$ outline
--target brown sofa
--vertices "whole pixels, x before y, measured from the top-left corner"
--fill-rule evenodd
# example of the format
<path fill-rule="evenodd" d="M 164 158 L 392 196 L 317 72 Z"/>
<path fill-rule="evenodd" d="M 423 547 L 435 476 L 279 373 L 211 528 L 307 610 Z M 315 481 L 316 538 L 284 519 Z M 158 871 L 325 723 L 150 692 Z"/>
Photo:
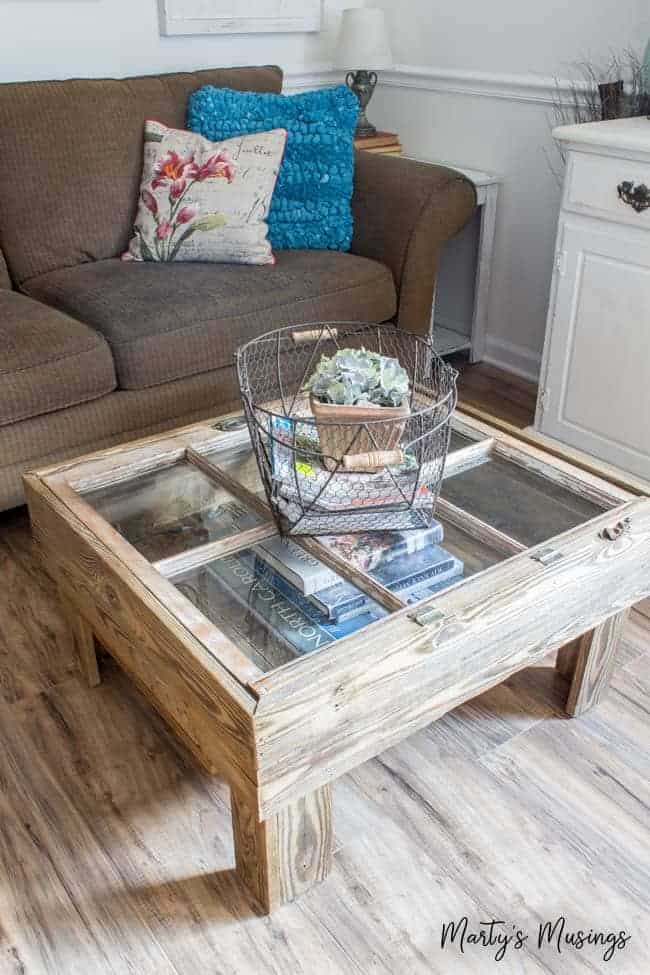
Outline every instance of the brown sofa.
<path fill-rule="evenodd" d="M 455 171 L 405 160 L 357 152 L 354 203 L 355 231 L 352 252 L 279 251 L 275 267 L 202 264 L 134 264 L 119 261 L 132 231 L 141 174 L 143 121 L 150 117 L 183 128 L 187 96 L 205 83 L 247 90 L 280 92 L 283 74 L 277 66 L 212 70 L 116 80 L 78 80 L 0 85 L 0 127 L 3 151 L 0 190 L 0 510 L 23 503 L 21 472 L 48 462 L 182 424 L 235 406 L 238 394 L 232 364 L 234 348 L 241 342 L 276 326 L 321 319 L 395 321 L 401 326 L 424 334 L 428 326 L 437 259 L 442 244 L 468 220 L 475 206 L 474 186 Z"/>

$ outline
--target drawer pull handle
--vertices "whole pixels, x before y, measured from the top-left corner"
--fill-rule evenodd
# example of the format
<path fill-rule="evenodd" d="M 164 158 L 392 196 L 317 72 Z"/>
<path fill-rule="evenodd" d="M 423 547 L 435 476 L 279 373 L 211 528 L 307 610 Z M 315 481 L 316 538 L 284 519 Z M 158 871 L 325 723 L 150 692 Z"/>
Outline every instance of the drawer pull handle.
<path fill-rule="evenodd" d="M 650 207 L 650 191 L 645 184 L 639 184 L 635 187 L 634 183 L 630 181 L 623 181 L 617 186 L 618 197 L 625 203 L 630 205 L 638 214 Z"/>
<path fill-rule="evenodd" d="M 599 534 L 600 537 L 605 540 L 614 541 L 630 530 L 631 521 L 630 517 L 626 517 L 614 525 L 603 528 Z"/>

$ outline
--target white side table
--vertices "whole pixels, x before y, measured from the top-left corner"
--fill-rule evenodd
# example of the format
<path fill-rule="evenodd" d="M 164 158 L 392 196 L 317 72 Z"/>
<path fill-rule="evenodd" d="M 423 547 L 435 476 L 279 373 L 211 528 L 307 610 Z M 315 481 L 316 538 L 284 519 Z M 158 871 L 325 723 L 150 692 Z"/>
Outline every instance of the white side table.
<path fill-rule="evenodd" d="M 476 185 L 480 224 L 472 319 L 464 330 L 460 325 L 453 328 L 437 323 L 433 332 L 434 345 L 439 353 L 444 355 L 469 349 L 470 362 L 477 362 L 483 358 L 488 321 L 488 306 L 497 203 L 500 184 L 503 180 L 500 176 L 469 168 L 451 162 L 411 155 L 401 157 L 453 168 L 467 176 Z M 432 311 L 432 330 L 435 318 L 435 296 Z"/>

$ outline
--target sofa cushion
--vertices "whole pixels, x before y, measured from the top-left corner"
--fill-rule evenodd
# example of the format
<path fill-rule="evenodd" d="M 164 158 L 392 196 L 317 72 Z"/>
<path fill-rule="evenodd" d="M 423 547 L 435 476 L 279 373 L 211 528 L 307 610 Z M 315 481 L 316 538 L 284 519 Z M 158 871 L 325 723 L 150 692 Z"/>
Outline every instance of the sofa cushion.
<path fill-rule="evenodd" d="M 267 216 L 287 139 L 286 129 L 278 129 L 259 134 L 241 136 L 218 143 L 211 142 L 196 134 L 169 128 L 149 119 L 145 124 L 145 155 L 139 206 L 132 239 L 123 259 L 164 262 L 185 261 L 227 262 L 250 264 L 274 264 L 274 258 L 268 238 Z"/>
<path fill-rule="evenodd" d="M 277 251 L 275 266 L 219 265 L 200 263 L 140 263 L 109 260 L 57 271 L 28 282 L 28 293 L 88 323 L 107 338 L 113 354 L 119 385 L 124 388 L 143 388 L 231 364 L 237 345 L 257 335 L 280 326 L 319 320 L 387 320 L 395 314 L 396 298 L 392 275 L 384 265 L 368 259 L 332 251 Z"/>
<path fill-rule="evenodd" d="M 0 368 L 0 426 L 61 409 L 100 397 L 114 389 L 116 384 L 112 357 L 106 341 L 89 327 L 47 306 L 11 291 L 0 291 L 0 346 L 3 352 Z"/>
<path fill-rule="evenodd" d="M 265 92 L 279 92 L 283 75 L 279 68 L 235 68 L 122 79 L 91 79 L 0 84 L 0 130 L 2 134 L 2 165 L 0 169 L 0 239 L 13 279 L 19 285 L 29 278 L 57 268 L 117 256 L 125 250 L 132 231 L 143 165 L 143 126 L 146 118 L 154 118 L 171 127 L 184 128 L 187 98 L 191 92 L 205 84 Z"/>
<path fill-rule="evenodd" d="M 288 134 L 287 145 L 269 215 L 269 238 L 274 249 L 297 248 L 349 250 L 353 232 L 351 201 L 353 190 L 353 139 L 359 113 L 357 96 L 345 85 L 289 95 L 243 93 L 208 85 L 191 95 L 188 104 L 188 128 L 215 142 L 246 133 L 260 133 L 279 127 L 285 128 Z"/>

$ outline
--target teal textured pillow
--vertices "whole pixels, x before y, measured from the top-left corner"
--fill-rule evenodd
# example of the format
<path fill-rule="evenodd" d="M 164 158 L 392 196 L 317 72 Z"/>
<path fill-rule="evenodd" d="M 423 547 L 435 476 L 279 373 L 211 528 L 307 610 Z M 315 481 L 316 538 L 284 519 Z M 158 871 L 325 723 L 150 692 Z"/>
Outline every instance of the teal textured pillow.
<path fill-rule="evenodd" d="M 284 128 L 288 134 L 285 153 L 268 216 L 269 238 L 273 248 L 287 248 L 349 250 L 352 239 L 353 225 L 351 207 L 354 156 L 353 141 L 358 114 L 358 98 L 344 85 L 289 96 L 235 91 L 230 89 L 204 86 L 189 97 L 187 125 L 189 129 L 212 141 L 221 141 L 235 136 Z"/>

